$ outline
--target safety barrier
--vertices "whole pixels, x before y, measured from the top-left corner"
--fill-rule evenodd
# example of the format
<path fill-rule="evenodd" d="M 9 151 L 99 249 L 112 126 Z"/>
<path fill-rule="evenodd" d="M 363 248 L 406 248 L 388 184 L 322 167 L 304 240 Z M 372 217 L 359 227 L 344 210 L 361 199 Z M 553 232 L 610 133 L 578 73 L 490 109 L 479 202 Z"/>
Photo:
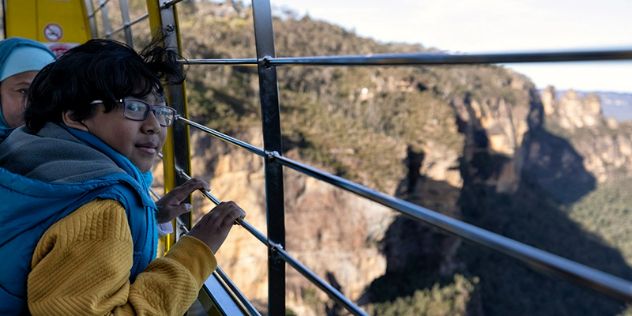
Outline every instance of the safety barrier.
<path fill-rule="evenodd" d="M 550 276 L 562 278 L 605 294 L 628 303 L 632 303 L 632 286 L 630 282 L 482 229 L 360 185 L 337 176 L 332 175 L 283 156 L 280 125 L 280 110 L 276 67 L 309 65 L 328 66 L 378 66 L 435 65 L 544 62 L 611 60 L 632 60 L 632 50 L 620 50 L 470 54 L 417 53 L 374 55 L 291 57 L 275 57 L 271 7 L 269 0 L 252 0 L 257 57 L 253 58 L 229 59 L 202 59 L 182 60 L 182 64 L 256 65 L 258 69 L 264 140 L 264 148 L 259 148 L 189 120 L 184 87 L 170 87 L 168 91 L 171 103 L 182 116 L 177 117 L 180 124 L 174 124 L 172 143 L 165 148 L 165 185 L 172 187 L 189 179 L 190 170 L 189 127 L 193 127 L 264 158 L 266 186 L 267 237 L 243 220 L 237 222 L 268 248 L 269 259 L 268 266 L 269 288 L 268 313 L 272 315 L 285 315 L 285 262 L 290 265 L 330 296 L 335 301 L 354 315 L 368 315 L 364 311 L 304 266 L 285 251 L 285 238 L 283 192 L 283 167 L 290 168 L 396 210 L 412 218 L 432 225 L 474 243 L 494 250 L 514 258 L 535 270 Z M 124 25 L 114 31 L 110 30 L 108 24 L 104 26 L 106 37 L 121 30 L 129 30 L 130 26 L 147 17 L 166 31 L 166 45 L 179 52 L 180 46 L 177 28 L 175 4 L 182 0 L 147 0 L 149 13 L 129 22 L 129 13 L 122 12 Z M 251 315 L 259 315 L 227 277 L 219 276 L 230 286 Z M 179 219 L 176 237 L 191 227 L 191 218 L 189 214 Z M 100 11 L 106 16 L 106 0 L 101 0 L 97 10 L 89 11 L 89 18 L 94 19 L 96 12 Z M 206 191 L 202 193 L 217 205 L 220 201 Z M 120 0 L 122 9 L 125 1 Z"/>

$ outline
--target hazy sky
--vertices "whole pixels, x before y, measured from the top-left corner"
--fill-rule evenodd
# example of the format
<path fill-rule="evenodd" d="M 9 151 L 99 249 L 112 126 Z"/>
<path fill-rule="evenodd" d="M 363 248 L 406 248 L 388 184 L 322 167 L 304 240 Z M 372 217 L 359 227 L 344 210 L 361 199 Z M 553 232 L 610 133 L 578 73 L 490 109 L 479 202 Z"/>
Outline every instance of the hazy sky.
<path fill-rule="evenodd" d="M 434 47 L 452 52 L 502 52 L 592 49 L 632 49 L 632 0 L 425 0 L 272 0 L 273 6 L 292 8 L 302 16 L 307 12 L 312 18 L 325 20 L 354 31 L 359 35 L 373 38 L 382 42 L 393 41 L 422 44 L 426 47 Z M 519 64 L 505 65 L 531 78 L 540 89 L 552 84 L 559 90 L 571 88 L 578 90 L 598 91 L 632 92 L 632 83 L 628 78 L 632 76 L 632 62 Z"/>

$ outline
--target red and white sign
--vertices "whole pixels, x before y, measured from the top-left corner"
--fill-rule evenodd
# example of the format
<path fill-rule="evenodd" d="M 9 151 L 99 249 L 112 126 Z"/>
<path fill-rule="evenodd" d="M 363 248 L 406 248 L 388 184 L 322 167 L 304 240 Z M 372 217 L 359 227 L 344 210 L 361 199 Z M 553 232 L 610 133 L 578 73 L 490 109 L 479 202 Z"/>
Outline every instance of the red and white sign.
<path fill-rule="evenodd" d="M 62 55 L 68 50 L 76 46 L 78 46 L 78 43 L 44 43 L 58 58 Z"/>
<path fill-rule="evenodd" d="M 52 42 L 56 42 L 60 40 L 63 36 L 63 31 L 62 27 L 58 24 L 54 23 L 50 23 L 45 26 L 44 25 L 43 32 L 44 36 L 48 41 Z"/>

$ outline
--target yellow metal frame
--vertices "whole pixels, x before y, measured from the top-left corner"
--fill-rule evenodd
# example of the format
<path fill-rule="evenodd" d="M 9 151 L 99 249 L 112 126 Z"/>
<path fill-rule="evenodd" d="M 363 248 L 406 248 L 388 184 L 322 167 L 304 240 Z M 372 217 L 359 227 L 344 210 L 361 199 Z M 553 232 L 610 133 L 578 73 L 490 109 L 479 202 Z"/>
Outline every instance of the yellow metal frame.
<path fill-rule="evenodd" d="M 80 44 L 84 43 L 91 38 L 91 33 L 84 1 L 80 0 L 50 1 L 51 0 L 5 0 L 5 33 L 6 37 L 22 37 L 32 39 L 47 44 Z M 52 27 L 51 31 L 61 31 L 61 33 L 53 32 L 49 32 L 47 37 L 44 30 Z"/>
<path fill-rule="evenodd" d="M 166 142 L 163 149 L 164 190 L 166 194 L 176 186 L 176 180 L 174 154 L 175 149 L 172 128 L 170 127 Z M 147 0 L 147 6 L 150 24 L 152 31 L 152 36 L 157 36 L 156 31 L 162 29 L 162 23 L 159 0 Z M 175 234 L 171 234 L 164 237 L 163 244 L 166 253 L 176 241 Z M 183 98 L 184 109 L 184 113 L 178 113 L 188 119 L 188 107 L 186 95 L 186 84 L 184 81 L 181 86 Z M 175 27 L 178 47 L 178 53 L 182 55 L 182 48 L 179 28 Z M 186 144 L 188 169 L 191 169 L 190 143 L 187 140 Z M 176 26 L 178 24 L 178 17 L 175 5 L 173 8 Z M 185 133 L 189 134 L 189 128 L 187 124 Z M 189 222 L 192 222 L 192 216 L 189 212 Z M 170 102 L 170 97 L 167 93 L 167 98 Z M 175 225 L 175 221 L 171 224 Z"/>

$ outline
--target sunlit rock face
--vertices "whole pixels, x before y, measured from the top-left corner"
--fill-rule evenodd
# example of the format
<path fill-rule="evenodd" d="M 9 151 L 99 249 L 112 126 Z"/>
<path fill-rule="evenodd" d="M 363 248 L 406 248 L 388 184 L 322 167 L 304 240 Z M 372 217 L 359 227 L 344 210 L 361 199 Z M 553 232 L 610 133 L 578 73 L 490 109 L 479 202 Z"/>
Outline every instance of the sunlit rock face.
<path fill-rule="evenodd" d="M 284 178 L 286 249 L 290 254 L 325 280 L 334 280 L 342 286 L 341 291 L 351 299 L 357 300 L 370 282 L 386 272 L 386 259 L 378 247 L 378 241 L 382 239 L 395 214 L 392 210 L 291 170 L 286 170 Z M 223 201 L 233 200 L 247 212 L 246 220 L 266 236 L 265 184 L 263 159 L 246 151 L 201 133 L 193 133 L 192 140 L 193 153 L 192 166 L 195 175 L 211 180 L 211 193 Z M 219 265 L 249 299 L 258 302 L 267 302 L 267 248 L 242 228 L 235 227 L 217 255 Z M 305 315 L 313 314 L 309 304 L 327 300 L 326 296 L 316 289 L 304 277 L 288 266 L 287 271 L 288 306 Z M 260 129 L 253 128 L 234 136 L 262 148 L 262 137 Z M 198 197 L 196 201 L 197 218 L 213 207 L 210 202 Z M 305 292 L 314 293 L 313 302 L 306 302 Z M 286 156 L 297 158 L 295 152 L 288 152 Z"/>
<path fill-rule="evenodd" d="M 506 79 L 495 83 L 500 91 L 497 96 L 487 96 L 475 97 L 468 95 L 455 97 L 450 101 L 456 112 L 459 131 L 466 136 L 463 152 L 463 158 L 467 167 L 464 170 L 466 177 L 478 182 L 483 182 L 495 188 L 498 193 L 505 192 L 510 193 L 515 191 L 520 180 L 520 151 L 525 135 L 530 129 L 529 117 L 539 109 L 539 101 L 535 95 L 535 90 L 532 84 L 519 75 L 508 71 Z M 498 158 L 494 167 L 484 172 L 480 170 L 487 168 L 482 165 L 490 166 L 488 159 L 493 156 Z M 539 127 L 540 121 L 535 123 Z M 477 162 L 482 166 L 475 166 Z"/>
<path fill-rule="evenodd" d="M 599 183 L 603 183 L 610 179 L 626 177 L 632 175 L 632 142 L 630 136 L 630 122 L 617 122 L 614 118 L 604 119 L 602 112 L 601 101 L 597 95 L 589 94 L 583 97 L 571 89 L 565 93 L 561 99 L 557 99 L 554 87 L 548 87 L 542 93 L 542 101 L 545 112 L 546 127 L 554 134 L 566 138 L 570 141 L 577 152 L 583 159 L 583 167 L 593 175 Z"/>
<path fill-rule="evenodd" d="M 599 99 L 596 95 L 591 94 L 582 99 L 574 90 L 569 90 L 557 103 L 555 99 L 552 100 L 553 108 L 560 118 L 559 123 L 561 127 L 569 130 L 573 130 L 578 128 L 594 126 L 602 123 L 603 119 L 601 111 L 601 105 Z"/>

